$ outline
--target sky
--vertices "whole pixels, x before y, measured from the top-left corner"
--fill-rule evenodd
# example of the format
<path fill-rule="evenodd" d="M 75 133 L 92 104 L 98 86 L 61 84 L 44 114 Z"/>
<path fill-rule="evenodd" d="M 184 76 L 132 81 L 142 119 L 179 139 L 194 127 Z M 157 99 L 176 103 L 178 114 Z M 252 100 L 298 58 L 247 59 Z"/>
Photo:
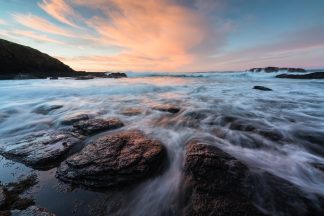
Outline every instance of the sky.
<path fill-rule="evenodd" d="M 76 70 L 97 71 L 160 71 L 174 72 L 221 71 L 244 70 L 255 67 L 277 66 L 286 67 L 324 68 L 324 0 L 162 0 L 0 0 L 0 38 L 32 47 L 59 59 Z"/>

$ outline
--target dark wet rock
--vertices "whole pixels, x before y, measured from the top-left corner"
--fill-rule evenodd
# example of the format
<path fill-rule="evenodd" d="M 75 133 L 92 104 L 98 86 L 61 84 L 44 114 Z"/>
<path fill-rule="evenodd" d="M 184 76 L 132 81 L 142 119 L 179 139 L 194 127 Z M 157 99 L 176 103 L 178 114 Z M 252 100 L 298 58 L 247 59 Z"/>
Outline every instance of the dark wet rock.
<path fill-rule="evenodd" d="M 260 135 L 274 141 L 277 141 L 284 138 L 283 134 L 280 131 L 265 124 L 257 121 L 254 121 L 246 119 L 236 119 L 229 124 L 229 129 L 234 130 L 242 131 L 247 132 L 252 132 Z"/>
<path fill-rule="evenodd" d="M 179 112 L 180 110 L 181 109 L 173 105 L 167 104 L 165 105 L 159 105 L 152 107 L 152 109 L 160 111 L 165 112 L 173 113 L 174 114 Z"/>
<path fill-rule="evenodd" d="M 314 73 L 302 74 L 281 74 L 276 76 L 276 78 L 281 78 L 298 79 L 324 79 L 324 72 L 312 72 Z"/>
<path fill-rule="evenodd" d="M 0 154 L 10 159 L 21 162 L 27 165 L 37 169 L 48 169 L 54 166 L 66 157 L 71 149 L 75 146 L 81 143 L 84 138 L 85 137 L 74 132 L 64 131 L 54 131 L 49 132 L 40 132 L 29 135 L 21 139 L 14 141 L 9 141 L 0 147 Z"/>
<path fill-rule="evenodd" d="M 316 163 L 311 164 L 314 165 L 312 166 L 319 170 L 323 172 L 324 174 L 324 164 Z"/>
<path fill-rule="evenodd" d="M 127 75 L 124 73 L 117 72 L 115 73 L 111 73 L 106 76 L 109 78 L 127 78 Z"/>
<path fill-rule="evenodd" d="M 78 122 L 73 125 L 74 129 L 78 132 L 87 135 L 91 135 L 97 133 L 98 133 L 109 130 L 120 128 L 124 126 L 123 122 L 116 118 L 110 118 L 108 119 L 92 119 Z"/>
<path fill-rule="evenodd" d="M 46 115 L 50 113 L 51 111 L 59 109 L 63 107 L 62 105 L 44 105 L 40 106 L 33 110 L 34 113 Z"/>
<path fill-rule="evenodd" d="M 288 68 L 272 67 L 266 67 L 264 68 L 253 68 L 248 71 L 253 72 L 259 72 L 263 71 L 268 73 L 275 72 L 283 71 L 292 72 L 306 72 L 306 70 L 302 68 Z"/>
<path fill-rule="evenodd" d="M 185 200 L 184 201 L 184 215 L 247 215 L 265 215 L 256 208 L 244 193 L 244 182 L 248 169 L 247 167 L 236 159 L 214 146 L 206 145 L 199 142 L 200 141 L 193 140 L 188 143 L 185 150 L 183 187 Z"/>
<path fill-rule="evenodd" d="M 276 215 L 303 216 L 324 215 L 324 197 L 319 195 L 314 194 L 308 194 L 293 184 L 283 179 L 266 172 L 259 170 L 255 170 L 250 172 L 245 181 L 247 186 L 247 189 L 252 200 L 265 211 L 266 211 L 268 215 Z"/>
<path fill-rule="evenodd" d="M 95 76 L 89 75 L 84 75 L 86 76 L 81 76 L 74 78 L 77 80 L 88 80 L 96 78 Z"/>
<path fill-rule="evenodd" d="M 206 109 L 201 109 L 197 110 L 194 110 L 182 112 L 180 114 L 168 116 L 161 116 L 158 118 L 154 120 L 154 125 L 157 126 L 173 128 L 181 127 L 185 127 L 198 128 L 202 126 L 202 121 L 203 121 L 207 118 L 212 115 L 214 115 L 210 110 Z"/>
<path fill-rule="evenodd" d="M 22 210 L 27 208 L 32 205 L 34 205 L 34 201 L 32 198 L 24 197 L 21 196 L 22 194 L 35 185 L 36 185 L 37 181 L 37 176 L 35 175 L 31 175 L 17 182 L 10 183 L 4 186 L 0 184 L 0 188 L 2 188 L 4 194 L 4 198 L 3 202 L 0 206 L 0 215 L 4 214 L 4 215 L 8 214 L 10 210 L 16 210 L 14 209 Z"/>
<path fill-rule="evenodd" d="M 86 146 L 81 152 L 70 157 L 57 169 L 57 177 L 62 180 L 68 182 L 94 188 L 118 186 L 135 183 L 156 173 L 164 163 L 167 157 L 165 147 L 157 140 L 151 139 L 140 131 L 136 130 L 117 132 L 101 138 Z"/>
<path fill-rule="evenodd" d="M 74 114 L 66 116 L 64 118 L 61 122 L 62 125 L 72 125 L 77 122 L 90 119 L 90 116 L 87 114 L 83 114 L 77 113 L 79 114 Z"/>
<path fill-rule="evenodd" d="M 0 210 L 5 204 L 6 196 L 5 192 L 5 188 L 2 186 L 0 186 Z"/>
<path fill-rule="evenodd" d="M 17 210 L 11 211 L 12 216 L 55 216 L 55 214 L 49 212 L 47 209 L 38 207 L 36 206 L 30 206 L 30 207 L 24 210 Z"/>
<path fill-rule="evenodd" d="M 265 91 L 272 91 L 272 89 L 268 88 L 269 87 L 259 86 L 254 86 L 253 89 Z"/>
<path fill-rule="evenodd" d="M 135 108 L 125 108 L 127 109 L 123 109 L 120 113 L 123 115 L 130 116 L 134 116 L 139 115 L 143 113 L 143 110 Z"/>

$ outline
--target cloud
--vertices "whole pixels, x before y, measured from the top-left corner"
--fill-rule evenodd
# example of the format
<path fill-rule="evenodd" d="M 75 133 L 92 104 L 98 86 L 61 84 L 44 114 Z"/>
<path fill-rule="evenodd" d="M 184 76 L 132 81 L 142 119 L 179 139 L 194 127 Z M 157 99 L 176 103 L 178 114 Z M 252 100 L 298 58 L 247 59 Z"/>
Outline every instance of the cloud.
<path fill-rule="evenodd" d="M 117 58 L 121 60 L 117 61 L 124 63 L 131 68 L 132 64 L 137 70 L 176 70 L 186 65 L 189 65 L 210 54 L 209 50 L 215 51 L 223 44 L 224 38 L 223 34 L 210 28 L 207 18 L 205 17 L 196 9 L 168 0 L 157 1 L 153 0 L 142 1 L 122 0 L 96 0 L 92 1 L 80 0 L 74 0 L 73 4 L 98 10 L 100 10 L 103 16 L 96 16 L 86 21 L 87 25 L 94 29 L 100 37 L 101 43 L 116 46 L 122 49 L 122 52 L 117 55 L 112 62 L 111 56 L 97 58 L 97 64 L 104 62 L 103 67 L 107 66 L 106 62 L 110 62 L 112 66 L 108 65 L 107 69 L 119 67 L 117 65 L 113 65 Z M 148 59 L 149 63 L 138 64 L 138 59 L 132 57 L 136 56 Z M 118 65 L 122 69 L 123 65 Z"/>
<path fill-rule="evenodd" d="M 5 20 L 0 19 L 0 25 L 6 25 L 7 24 Z"/>
<path fill-rule="evenodd" d="M 73 27 L 78 27 L 73 20 L 81 19 L 81 18 L 74 10 L 74 9 L 63 0 L 44 0 L 40 3 L 38 3 L 38 6 L 44 10 L 47 13 L 54 18 L 63 23 L 69 25 Z"/>
<path fill-rule="evenodd" d="M 37 31 L 58 35 L 59 35 L 67 37 L 76 37 L 73 33 L 67 30 L 65 30 L 51 23 L 45 19 L 31 14 L 26 15 L 24 14 L 13 14 L 14 19 L 20 24 L 28 28 L 33 29 Z"/>
<path fill-rule="evenodd" d="M 320 26 L 314 26 L 306 28 L 293 31 L 280 35 L 280 41 L 273 41 L 253 47 L 228 53 L 223 53 L 213 57 L 210 61 L 206 63 L 210 68 L 233 69 L 239 70 L 243 68 L 248 69 L 254 67 L 277 66 L 281 66 L 285 67 L 289 66 L 302 67 L 310 67 L 318 62 L 318 53 L 320 50 L 324 56 L 324 29 Z"/>

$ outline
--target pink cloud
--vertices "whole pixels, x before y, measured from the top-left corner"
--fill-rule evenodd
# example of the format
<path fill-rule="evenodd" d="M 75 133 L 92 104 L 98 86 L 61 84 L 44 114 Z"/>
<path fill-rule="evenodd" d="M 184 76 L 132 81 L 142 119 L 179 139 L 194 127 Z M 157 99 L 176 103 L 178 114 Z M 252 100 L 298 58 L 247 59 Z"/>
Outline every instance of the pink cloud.
<path fill-rule="evenodd" d="M 71 20 L 74 19 L 78 19 L 82 18 L 74 11 L 74 9 L 63 0 L 43 0 L 42 2 L 38 4 L 40 8 L 41 8 L 47 13 L 54 18 L 63 23 L 69 25 L 73 27 L 79 27 Z"/>
<path fill-rule="evenodd" d="M 189 65 L 206 55 L 206 50 L 215 49 L 221 45 L 224 38 L 222 34 L 212 30 L 206 18 L 198 11 L 191 8 L 180 5 L 168 0 L 157 1 L 153 0 L 144 1 L 120 0 L 111 0 L 107 1 L 99 0 L 92 1 L 80 0 L 74 0 L 72 4 L 76 4 L 86 7 L 90 7 L 100 10 L 106 17 L 93 17 L 87 21 L 87 25 L 92 27 L 100 36 L 101 43 L 117 46 L 122 48 L 123 52 L 114 58 L 126 64 L 131 68 L 132 64 L 135 70 L 176 70 L 182 66 Z M 112 57 L 107 55 L 106 60 L 103 56 L 97 59 L 97 65 L 104 62 L 103 66 L 107 69 L 116 68 L 117 70 L 117 65 L 107 67 L 106 61 L 114 64 L 115 60 L 111 62 Z M 139 64 L 135 61 L 130 56 L 144 57 L 151 60 L 151 64 Z M 120 63 L 119 68 L 123 70 L 123 65 Z"/>

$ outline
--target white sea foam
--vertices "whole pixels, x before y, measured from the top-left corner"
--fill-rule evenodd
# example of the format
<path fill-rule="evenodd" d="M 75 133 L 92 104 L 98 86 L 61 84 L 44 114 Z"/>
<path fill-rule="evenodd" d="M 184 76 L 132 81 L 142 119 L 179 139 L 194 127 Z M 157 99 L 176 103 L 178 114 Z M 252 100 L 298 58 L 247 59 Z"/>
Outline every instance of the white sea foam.
<path fill-rule="evenodd" d="M 0 81 L 0 137 L 2 141 L 32 133 L 37 131 L 60 128 L 60 121 L 67 115 L 74 113 L 88 113 L 97 117 L 117 116 L 125 122 L 127 128 L 138 128 L 159 139 L 165 144 L 169 152 L 170 166 L 163 175 L 148 182 L 137 190 L 133 200 L 129 204 L 135 216 L 157 208 L 168 200 L 170 196 L 176 194 L 181 177 L 181 166 L 185 142 L 191 138 L 208 137 L 215 139 L 215 144 L 247 164 L 252 169 L 261 169 L 286 180 L 297 186 L 307 193 L 324 195 L 324 173 L 317 167 L 324 166 L 324 96 L 323 92 L 324 82 L 320 81 L 276 79 L 272 73 L 249 73 L 245 72 L 229 73 L 159 73 L 128 74 L 130 78 L 122 79 L 64 80 L 28 80 Z M 180 113 L 174 116 L 150 109 L 157 104 L 173 104 L 181 108 Z M 64 106 L 45 115 L 33 112 L 38 106 L 60 105 Z M 146 111 L 137 116 L 123 116 L 120 111 L 125 108 L 138 108 Z M 256 85 L 263 85 L 274 90 L 269 92 L 258 91 L 252 88 Z M 217 137 L 216 131 L 220 129 L 226 131 L 227 137 Z M 272 132 L 280 138 L 271 139 L 271 133 L 268 137 L 266 132 Z M 255 130 L 244 130 L 249 126 L 254 126 Z M 236 122 L 241 124 L 240 128 L 233 127 Z M 193 112 L 197 119 L 189 119 Z"/>

